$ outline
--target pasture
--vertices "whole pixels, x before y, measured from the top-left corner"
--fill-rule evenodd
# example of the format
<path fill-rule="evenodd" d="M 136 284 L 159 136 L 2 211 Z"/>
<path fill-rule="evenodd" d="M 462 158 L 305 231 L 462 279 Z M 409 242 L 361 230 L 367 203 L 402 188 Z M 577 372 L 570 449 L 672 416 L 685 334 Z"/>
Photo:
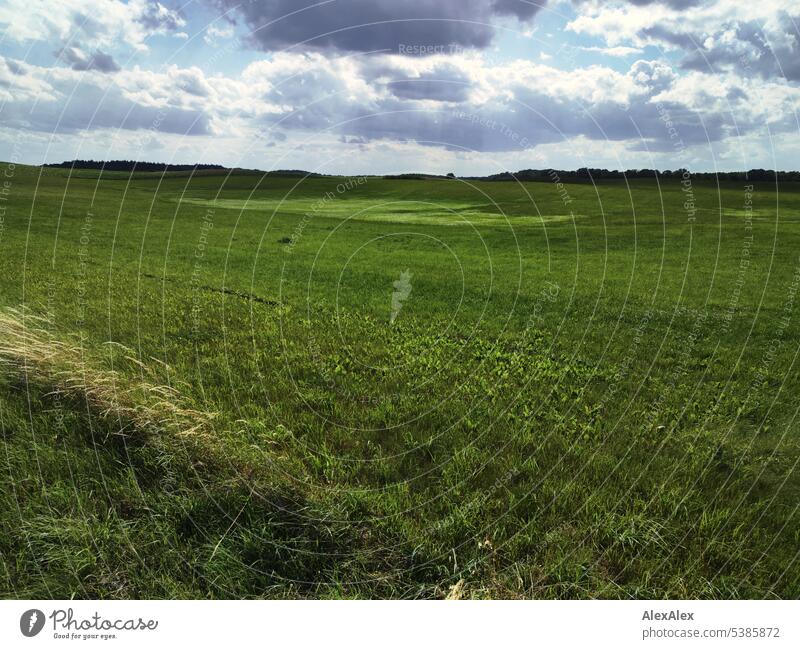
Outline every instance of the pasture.
<path fill-rule="evenodd" d="M 643 179 L 570 184 L 272 176 L 240 172 L 128 173 L 7 166 L 0 225 L 0 593 L 16 598 L 316 597 L 751 598 L 800 596 L 798 381 L 800 254 L 800 185 Z"/>

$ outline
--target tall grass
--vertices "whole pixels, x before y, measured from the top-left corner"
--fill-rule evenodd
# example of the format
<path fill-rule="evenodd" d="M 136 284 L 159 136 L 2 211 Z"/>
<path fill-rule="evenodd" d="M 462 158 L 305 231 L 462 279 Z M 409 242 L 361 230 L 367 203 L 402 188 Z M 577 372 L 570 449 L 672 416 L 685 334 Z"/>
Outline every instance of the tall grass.
<path fill-rule="evenodd" d="M 136 377 L 107 367 L 83 346 L 76 336 L 68 334 L 58 335 L 48 318 L 11 308 L 0 311 L 0 366 L 27 383 L 35 384 L 63 397 L 81 399 L 94 412 L 105 419 L 121 422 L 120 433 L 134 435 L 172 435 L 182 438 L 212 439 L 214 414 L 194 407 L 177 387 L 157 382 L 154 367 L 142 362 L 123 346 L 113 342 L 112 358 L 134 366 L 138 371 Z"/>

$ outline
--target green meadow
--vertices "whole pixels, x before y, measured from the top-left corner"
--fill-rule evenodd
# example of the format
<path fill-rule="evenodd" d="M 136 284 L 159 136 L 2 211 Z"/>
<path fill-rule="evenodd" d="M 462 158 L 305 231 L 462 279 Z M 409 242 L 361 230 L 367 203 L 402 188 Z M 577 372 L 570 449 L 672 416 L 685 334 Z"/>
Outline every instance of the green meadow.
<path fill-rule="evenodd" d="M 800 185 L 668 179 L 570 183 L 271 176 L 245 172 L 105 173 L 1 165 L 0 235 L 0 594 L 18 598 L 794 598 L 800 596 L 800 497 L 797 354 L 800 347 Z"/>

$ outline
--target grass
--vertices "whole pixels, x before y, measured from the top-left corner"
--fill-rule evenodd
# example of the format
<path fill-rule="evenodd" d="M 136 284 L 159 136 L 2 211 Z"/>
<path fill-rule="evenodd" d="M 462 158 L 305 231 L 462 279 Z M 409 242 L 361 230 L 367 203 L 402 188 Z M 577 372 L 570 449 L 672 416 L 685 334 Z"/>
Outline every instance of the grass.
<path fill-rule="evenodd" d="M 416 180 L 263 177 L 250 174 L 129 174 L 3 166 L 12 173 L 0 224 L 0 465 L 0 592 L 14 597 L 610 597 L 796 597 L 800 594 L 797 388 L 800 186 L 757 184 L 749 198 L 744 185 L 647 181 L 565 185 Z M 410 291 L 392 300 L 404 272 L 410 272 Z"/>
<path fill-rule="evenodd" d="M 123 373 L 117 370 L 105 370 L 86 357 L 86 351 L 79 341 L 59 338 L 46 328 L 49 323 L 41 317 L 30 316 L 12 309 L 0 314 L 0 363 L 7 372 L 51 391 L 47 395 L 56 399 L 75 398 L 85 401 L 90 410 L 105 418 L 112 418 L 123 424 L 120 433 L 129 429 L 136 434 L 164 434 L 180 436 L 204 436 L 213 440 L 214 436 L 210 424 L 214 415 L 183 406 L 181 392 L 170 386 L 149 383 L 145 375 L 151 373 L 151 369 L 122 348 L 122 361 L 133 365 L 134 372 Z"/>

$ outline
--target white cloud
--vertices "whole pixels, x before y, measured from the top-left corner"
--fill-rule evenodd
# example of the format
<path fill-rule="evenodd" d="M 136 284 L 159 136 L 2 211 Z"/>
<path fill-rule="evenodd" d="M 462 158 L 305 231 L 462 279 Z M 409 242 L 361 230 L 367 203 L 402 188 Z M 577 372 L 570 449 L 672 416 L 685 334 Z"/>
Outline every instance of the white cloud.
<path fill-rule="evenodd" d="M 84 46 L 90 48 L 111 48 L 124 44 L 136 49 L 146 49 L 145 40 L 149 35 L 172 31 L 185 25 L 185 20 L 176 12 L 153 0 L 131 0 L 127 3 L 117 0 L 22 0 L 5 0 L 0 6 L 0 25 L 5 28 L 4 37 L 20 42 L 35 41 L 45 41 L 57 49 L 66 46 Z"/>
<path fill-rule="evenodd" d="M 688 69 L 704 69 L 711 72 L 728 69 L 737 69 L 744 73 L 800 80 L 800 34 L 798 30 L 800 7 L 796 0 L 765 0 L 751 6 L 743 6 L 740 0 L 719 0 L 695 3 L 689 8 L 678 9 L 670 7 L 668 2 L 645 2 L 641 0 L 602 2 L 596 1 L 580 3 L 577 15 L 565 28 L 578 34 L 602 39 L 609 47 L 644 47 L 651 44 L 667 52 L 684 52 L 682 65 Z"/>
<path fill-rule="evenodd" d="M 216 46 L 219 41 L 229 38 L 234 35 L 234 28 L 232 24 L 226 23 L 220 25 L 214 24 L 209 25 L 204 36 L 204 40 L 208 45 Z"/>

